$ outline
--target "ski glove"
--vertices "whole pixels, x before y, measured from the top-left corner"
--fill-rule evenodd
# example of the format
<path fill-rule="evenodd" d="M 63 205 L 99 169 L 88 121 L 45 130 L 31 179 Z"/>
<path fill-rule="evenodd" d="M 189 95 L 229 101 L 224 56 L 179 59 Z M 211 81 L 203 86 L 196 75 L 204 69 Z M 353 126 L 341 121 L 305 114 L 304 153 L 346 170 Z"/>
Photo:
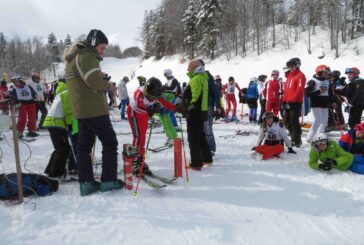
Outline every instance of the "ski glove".
<path fill-rule="evenodd" d="M 290 147 L 288 149 L 288 153 L 296 154 L 296 152 L 292 149 L 294 148 Z"/>
<path fill-rule="evenodd" d="M 321 169 L 325 171 L 330 171 L 332 168 L 330 164 L 323 163 L 318 165 L 319 169 Z"/>
<path fill-rule="evenodd" d="M 183 113 L 186 109 L 185 105 L 183 104 L 185 103 L 179 102 L 175 105 L 175 108 L 176 112 L 181 113 Z"/>
<path fill-rule="evenodd" d="M 158 113 L 160 109 L 160 104 L 158 103 L 154 103 L 153 105 L 149 106 L 146 110 L 150 118 L 151 117 L 155 114 L 153 113 Z"/>

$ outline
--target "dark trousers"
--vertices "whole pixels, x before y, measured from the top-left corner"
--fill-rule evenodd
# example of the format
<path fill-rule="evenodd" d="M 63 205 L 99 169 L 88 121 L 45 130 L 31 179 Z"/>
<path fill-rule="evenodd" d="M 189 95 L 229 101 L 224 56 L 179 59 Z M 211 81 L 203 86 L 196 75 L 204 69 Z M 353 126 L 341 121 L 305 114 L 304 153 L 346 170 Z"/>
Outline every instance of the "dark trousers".
<path fill-rule="evenodd" d="M 349 120 L 348 122 L 351 129 L 352 129 L 356 126 L 354 125 L 361 123 L 361 119 L 363 110 L 364 110 L 364 106 L 358 106 L 354 105 L 354 106 L 350 108 L 349 116 Z"/>
<path fill-rule="evenodd" d="M 41 117 L 39 121 L 38 126 L 40 129 L 43 125 L 43 123 L 46 117 L 48 112 L 46 106 L 45 101 L 37 101 L 36 104 L 36 117 L 38 121 L 38 114 L 39 110 L 41 113 Z"/>
<path fill-rule="evenodd" d="M 258 123 L 261 124 L 263 121 L 263 117 L 266 111 L 266 100 L 264 100 L 260 99 L 259 101 L 261 109 L 261 111 L 259 117 Z"/>
<path fill-rule="evenodd" d="M 334 109 L 329 109 L 329 115 L 328 122 L 328 126 L 339 126 L 345 124 L 345 122 L 342 110 L 342 103 L 340 102 L 336 102 L 337 104 L 337 106 L 334 111 Z"/>
<path fill-rule="evenodd" d="M 285 126 L 288 130 L 291 137 L 291 141 L 295 144 L 302 144 L 301 135 L 302 134 L 301 127 L 299 120 L 299 119 L 301 115 L 302 107 L 302 103 L 297 102 L 299 103 L 290 103 L 290 107 L 289 109 L 285 108 Z"/>
<path fill-rule="evenodd" d="M 194 167 L 202 167 L 204 162 L 213 163 L 212 157 L 206 138 L 204 131 L 204 122 L 202 118 L 198 119 L 191 117 L 187 116 L 187 130 L 189 146 L 190 150 L 191 166 Z"/>
<path fill-rule="evenodd" d="M 67 132 L 65 129 L 57 128 L 49 128 L 50 136 L 52 143 L 54 147 L 54 150 L 50 157 L 49 162 L 45 170 L 45 173 L 49 175 L 51 177 L 59 177 L 65 174 L 65 169 L 67 160 L 70 150 L 70 146 L 68 142 L 67 136 Z"/>
<path fill-rule="evenodd" d="M 95 137 L 96 135 L 101 142 L 102 146 L 102 170 L 101 181 L 116 181 L 117 177 L 117 148 L 118 144 L 115 132 L 113 129 L 110 119 L 108 115 L 99 116 L 99 117 L 84 119 L 78 119 L 79 134 L 78 138 L 79 142 L 77 150 L 77 162 L 79 182 L 85 182 L 94 181 L 91 154 L 93 146 L 95 142 Z"/>

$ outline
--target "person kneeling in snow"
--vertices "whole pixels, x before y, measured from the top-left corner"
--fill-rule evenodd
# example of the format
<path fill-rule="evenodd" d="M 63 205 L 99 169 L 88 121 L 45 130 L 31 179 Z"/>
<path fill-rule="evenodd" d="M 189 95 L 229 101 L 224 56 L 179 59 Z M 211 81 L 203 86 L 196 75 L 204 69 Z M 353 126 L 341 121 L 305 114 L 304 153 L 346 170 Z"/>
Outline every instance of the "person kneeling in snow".
<path fill-rule="evenodd" d="M 362 156 L 364 156 L 364 123 L 360 123 L 355 125 L 354 129 L 343 135 L 342 136 L 339 141 L 339 145 L 347 152 L 349 152 L 355 155 Z"/>
<path fill-rule="evenodd" d="M 292 148 L 292 146 L 287 134 L 286 130 L 279 124 L 279 119 L 271 112 L 267 112 L 263 118 L 263 122 L 260 131 L 257 146 L 251 149 L 262 155 L 261 156 L 262 159 L 267 159 L 280 154 L 284 151 L 283 140 L 290 151 L 287 152 L 289 153 L 297 154 Z M 265 140 L 263 145 L 260 144 Z"/>
<path fill-rule="evenodd" d="M 364 174 L 364 158 L 360 156 L 355 156 L 352 154 L 343 150 L 335 141 L 329 139 L 325 133 L 320 133 L 315 136 L 313 141 L 311 150 L 309 156 L 309 166 L 313 169 L 318 170 L 329 171 L 334 168 L 342 171 L 347 170 L 360 174 Z"/>

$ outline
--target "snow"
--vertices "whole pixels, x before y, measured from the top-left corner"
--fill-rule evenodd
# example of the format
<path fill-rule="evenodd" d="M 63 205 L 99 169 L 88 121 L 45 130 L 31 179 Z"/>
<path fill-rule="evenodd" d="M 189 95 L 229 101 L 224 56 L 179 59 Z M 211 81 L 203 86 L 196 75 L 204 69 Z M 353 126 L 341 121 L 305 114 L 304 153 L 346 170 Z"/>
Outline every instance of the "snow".
<path fill-rule="evenodd" d="M 200 172 L 189 171 L 190 179 L 189 183 L 182 179 L 160 191 L 151 190 L 142 181 L 137 198 L 132 196 L 132 192 L 125 190 L 80 197 L 78 183 L 60 183 L 59 191 L 48 197 L 39 198 L 27 197 L 23 205 L 9 206 L 5 203 L 0 203 L 0 230 L 1 244 L 258 244 L 295 244 L 300 245 L 351 244 L 362 245 L 364 237 L 364 177 L 350 172 L 333 171 L 328 174 L 312 170 L 308 166 L 308 153 L 310 148 L 307 143 L 297 150 L 297 155 L 284 153 L 281 157 L 264 161 L 257 161 L 250 150 L 255 144 L 256 136 L 238 136 L 234 139 L 225 139 L 219 136 L 233 133 L 237 130 L 258 130 L 258 126 L 220 123 L 214 125 L 214 131 L 217 142 L 217 153 L 212 167 L 206 167 Z M 272 50 L 258 57 L 251 55 L 245 59 L 235 58 L 229 61 L 222 59 L 207 63 L 207 67 L 213 75 L 219 73 L 226 83 L 228 76 L 234 76 L 241 86 L 246 86 L 250 77 L 256 76 L 262 73 L 270 74 L 271 70 L 283 67 L 288 59 L 295 56 L 302 57 L 302 69 L 309 78 L 316 65 L 323 63 L 342 71 L 348 66 L 357 66 L 363 70 L 363 56 L 355 56 L 348 48 L 339 59 L 335 59 L 329 54 L 322 60 L 317 59 L 319 45 L 313 45 L 313 55 L 306 55 L 303 41 L 293 45 L 291 50 Z M 112 76 L 112 80 L 117 82 L 125 75 L 129 76 L 135 71 L 135 75 L 156 76 L 164 81 L 163 74 L 164 69 L 171 68 L 179 82 L 187 82 L 187 63 L 181 63 L 181 57 L 175 56 L 156 62 L 151 59 L 145 61 L 139 66 L 139 59 L 120 60 L 107 58 L 102 62 L 102 69 Z M 47 132 L 41 132 L 42 136 L 30 144 L 31 156 L 26 164 L 26 168 L 35 173 L 43 173 L 53 148 Z M 146 159 L 153 171 L 163 176 L 169 177 L 173 176 L 173 149 L 158 153 L 148 153 Z M 4 152 L 3 163 L 6 173 L 15 172 L 15 162 L 11 147 L 4 141 L 0 141 L 0 146 Z M 131 135 L 118 135 L 119 147 L 119 171 L 122 167 L 121 146 L 125 143 L 131 143 Z M 163 134 L 152 134 L 151 147 L 161 146 L 166 139 Z M 20 143 L 21 162 L 23 171 L 27 172 L 23 166 L 30 153 L 26 145 Z M 129 126 L 126 121 L 113 123 L 116 132 L 129 132 Z M 128 85 L 130 96 L 139 84 L 135 78 Z M 101 146 L 98 141 L 96 148 L 96 158 L 101 160 Z M 12 144 L 11 132 L 5 132 L 8 142 Z M 119 119 L 118 111 L 111 114 L 113 120 Z M 186 153 L 189 160 L 189 149 L 186 141 Z M 100 167 L 94 170 L 96 175 L 100 175 Z M 187 129 L 184 121 L 183 130 Z M 154 130 L 161 131 L 161 127 Z M 358 44 L 363 45 L 363 40 Z"/>

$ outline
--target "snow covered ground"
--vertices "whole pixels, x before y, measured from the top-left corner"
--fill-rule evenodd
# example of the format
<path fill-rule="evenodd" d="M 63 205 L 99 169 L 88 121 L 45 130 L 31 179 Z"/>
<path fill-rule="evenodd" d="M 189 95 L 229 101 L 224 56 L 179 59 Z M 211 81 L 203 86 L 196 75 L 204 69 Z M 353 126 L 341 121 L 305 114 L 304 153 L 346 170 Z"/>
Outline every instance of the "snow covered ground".
<path fill-rule="evenodd" d="M 257 126 L 237 124 L 215 124 L 214 129 L 217 142 L 217 153 L 212 167 L 206 167 L 200 172 L 190 171 L 190 184 L 182 179 L 164 189 L 157 191 L 150 189 L 142 181 L 138 195 L 135 199 L 130 191 L 125 190 L 80 197 L 78 183 L 66 183 L 60 185 L 59 191 L 48 197 L 38 198 L 26 198 L 24 204 L 17 206 L 8 206 L 4 203 L 0 203 L 0 244 L 258 244 L 346 245 L 351 244 L 362 245 L 364 240 L 364 177 L 350 172 L 333 171 L 328 174 L 311 170 L 307 165 L 309 148 L 307 143 L 297 150 L 297 156 L 285 153 L 279 158 L 258 162 L 250 150 L 256 141 L 256 136 L 238 136 L 233 139 L 225 139 L 219 136 L 233 133 L 237 130 L 258 130 Z M 317 59 L 317 50 L 310 56 L 305 54 L 304 42 L 300 42 L 294 45 L 291 51 L 272 50 L 259 57 L 237 58 L 229 61 L 221 60 L 207 63 L 207 68 L 214 74 L 221 74 L 225 80 L 232 74 L 241 85 L 247 85 L 250 77 L 262 74 L 270 74 L 271 69 L 282 68 L 288 59 L 294 56 L 302 57 L 303 63 L 303 70 L 309 78 L 318 64 L 325 63 L 335 69 L 343 70 L 346 66 L 357 66 L 363 70 L 363 56 L 356 56 L 349 50 L 336 60 L 329 55 L 323 60 Z M 187 81 L 186 73 L 187 63 L 181 64 L 177 56 L 157 62 L 148 59 L 139 67 L 139 59 L 118 60 L 106 58 L 101 67 L 112 76 L 112 80 L 117 82 L 125 75 L 130 76 L 135 69 L 135 74 L 149 77 L 153 75 L 163 79 L 163 68 L 171 68 L 180 82 Z M 46 132 L 40 132 L 45 136 L 41 136 L 34 142 L 30 143 L 31 155 L 23 171 L 29 170 L 38 173 L 43 172 L 53 149 L 51 142 Z M 168 177 L 173 175 L 173 150 L 167 150 L 159 153 L 148 153 L 147 162 L 156 173 Z M 6 173 L 15 172 L 15 162 L 12 149 L 5 141 L 1 141 L 0 146 L 4 152 L 3 163 Z M 166 139 L 163 134 L 152 134 L 151 147 L 162 145 Z M 115 132 L 129 132 L 129 124 L 125 122 L 114 122 Z M 20 148 L 22 165 L 29 158 L 30 152 L 27 146 L 21 143 Z M 118 135 L 120 154 L 122 143 L 131 143 L 131 135 Z M 134 78 L 128 86 L 131 96 L 138 83 Z M 101 146 L 97 142 L 96 151 L 97 160 L 101 155 Z M 12 144 L 10 132 L 6 132 L 7 139 Z M 119 171 L 122 167 L 122 159 L 119 155 Z M 111 118 L 119 119 L 116 111 Z M 101 168 L 97 167 L 95 173 L 100 174 Z M 186 144 L 187 158 L 189 152 Z M 154 131 L 161 131 L 160 127 Z"/>

